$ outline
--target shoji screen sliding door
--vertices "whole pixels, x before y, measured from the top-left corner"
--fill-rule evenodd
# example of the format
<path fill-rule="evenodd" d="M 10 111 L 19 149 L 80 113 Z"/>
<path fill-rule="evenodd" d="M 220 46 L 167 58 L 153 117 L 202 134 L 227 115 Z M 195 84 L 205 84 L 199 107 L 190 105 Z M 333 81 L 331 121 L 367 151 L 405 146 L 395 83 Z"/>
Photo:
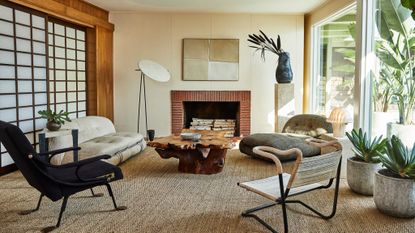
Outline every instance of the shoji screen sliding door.
<path fill-rule="evenodd" d="M 33 145 L 38 145 L 36 133 L 45 127 L 46 121 L 40 118 L 37 112 L 47 108 L 48 101 L 47 78 L 47 55 L 46 50 L 47 46 L 47 16 L 0 2 L 0 120 L 12 123 L 20 127 Z M 13 163 L 5 148 L 1 144 L 0 155 L 0 167 L 4 167 Z"/>

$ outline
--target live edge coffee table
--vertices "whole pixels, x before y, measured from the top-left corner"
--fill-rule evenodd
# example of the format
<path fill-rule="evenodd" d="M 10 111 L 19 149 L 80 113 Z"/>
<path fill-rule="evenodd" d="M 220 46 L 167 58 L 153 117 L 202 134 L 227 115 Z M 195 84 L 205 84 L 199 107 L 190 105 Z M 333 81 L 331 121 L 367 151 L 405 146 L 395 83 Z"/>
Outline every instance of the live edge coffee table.
<path fill-rule="evenodd" d="M 215 174 L 221 172 L 224 166 L 227 149 L 233 148 L 233 144 L 230 139 L 223 137 L 224 133 L 216 131 L 193 131 L 202 134 L 200 141 L 183 140 L 180 136 L 171 135 L 166 137 L 157 138 L 147 144 L 152 147 L 154 147 L 158 154 L 164 159 L 172 158 L 173 157 L 179 159 L 179 165 L 178 170 L 185 173 L 204 174 Z M 188 130 L 182 132 L 193 132 Z"/>

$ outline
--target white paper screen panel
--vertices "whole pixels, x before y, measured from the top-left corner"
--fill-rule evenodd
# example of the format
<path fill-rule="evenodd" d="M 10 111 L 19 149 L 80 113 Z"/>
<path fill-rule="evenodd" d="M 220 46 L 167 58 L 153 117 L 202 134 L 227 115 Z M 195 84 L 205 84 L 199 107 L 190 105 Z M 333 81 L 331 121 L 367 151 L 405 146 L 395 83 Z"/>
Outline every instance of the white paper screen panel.
<path fill-rule="evenodd" d="M 46 57 L 46 17 L 38 13 L 27 10 L 14 8 L 13 4 L 1 1 L 0 4 L 0 120 L 8 122 L 17 126 L 23 131 L 31 143 L 36 146 L 39 143 L 36 137 L 36 133 L 44 128 L 45 124 L 45 120 L 40 118 L 36 111 L 47 109 L 47 79 L 46 74 L 47 70 Z M 0 166 L 3 167 L 12 164 L 13 162 L 3 145 L 0 150 Z"/>
<path fill-rule="evenodd" d="M 49 98 L 50 108 L 55 111 L 63 110 L 69 112 L 70 118 L 75 118 L 87 115 L 86 114 L 86 58 L 85 31 L 76 26 L 56 20 L 50 19 L 48 23 L 49 32 L 48 30 L 49 72 Z"/>

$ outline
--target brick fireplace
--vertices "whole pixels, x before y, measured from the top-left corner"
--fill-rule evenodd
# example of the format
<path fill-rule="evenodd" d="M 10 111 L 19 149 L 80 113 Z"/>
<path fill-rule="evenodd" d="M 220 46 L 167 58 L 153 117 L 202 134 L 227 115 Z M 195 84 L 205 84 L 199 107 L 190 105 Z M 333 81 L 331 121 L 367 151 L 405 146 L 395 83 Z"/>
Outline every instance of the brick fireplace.
<path fill-rule="evenodd" d="M 250 125 L 251 113 L 250 106 L 251 100 L 250 91 L 180 91 L 172 90 L 171 94 L 172 134 L 179 134 L 183 128 L 185 123 L 184 120 L 184 102 L 239 102 L 239 110 L 237 113 L 237 117 L 239 129 L 236 131 L 241 133 L 240 135 L 250 135 Z"/>

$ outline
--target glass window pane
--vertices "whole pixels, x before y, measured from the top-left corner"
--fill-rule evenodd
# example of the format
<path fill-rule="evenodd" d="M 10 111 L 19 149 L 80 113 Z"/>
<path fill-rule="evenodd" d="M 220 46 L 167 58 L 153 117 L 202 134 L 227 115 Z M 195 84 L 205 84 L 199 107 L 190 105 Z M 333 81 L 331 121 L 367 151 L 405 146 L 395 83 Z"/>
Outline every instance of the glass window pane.
<path fill-rule="evenodd" d="M 68 82 L 68 91 L 76 91 L 76 86 L 77 88 L 76 82 Z"/>
<path fill-rule="evenodd" d="M 77 53 L 77 59 L 83 61 L 85 61 L 85 52 L 79 51 Z"/>
<path fill-rule="evenodd" d="M 36 81 L 34 82 L 35 92 L 45 92 L 47 91 L 46 82 L 47 81 Z"/>
<path fill-rule="evenodd" d="M 313 74 L 313 87 L 315 95 L 312 99 L 315 101 L 313 105 L 313 111 L 315 114 L 324 115 L 328 117 L 334 108 L 339 107 L 344 108 L 348 112 L 349 116 L 353 116 L 353 100 L 355 73 L 355 41 L 351 33 L 354 29 L 356 22 L 356 9 L 355 7 L 342 14 L 330 19 L 326 22 L 316 28 L 318 35 L 316 39 L 318 42 L 317 53 L 319 57 L 316 60 L 315 69 L 317 73 Z M 354 124 L 347 124 L 348 128 L 352 128 Z"/>
<path fill-rule="evenodd" d="M 30 25 L 30 14 L 28 14 L 28 13 L 17 10 L 15 10 L 15 18 L 16 22 L 27 25 Z"/>
<path fill-rule="evenodd" d="M 44 30 L 34 29 L 33 30 L 33 39 L 36 40 L 41 41 L 45 41 L 45 32 Z"/>
<path fill-rule="evenodd" d="M 48 34 L 48 43 L 50 44 L 54 44 L 54 38 L 53 34 Z"/>
<path fill-rule="evenodd" d="M 68 49 L 67 50 L 67 58 L 71 59 L 75 59 L 76 58 L 75 51 L 76 50 Z"/>
<path fill-rule="evenodd" d="M 80 91 L 84 91 L 86 88 L 85 82 L 78 82 L 78 90 Z"/>
<path fill-rule="evenodd" d="M 33 130 L 33 122 L 32 120 L 29 120 L 25 121 L 19 121 L 19 128 L 25 133 L 34 131 Z M 33 143 L 33 138 L 28 138 L 31 143 Z M 22 119 L 27 119 L 29 118 L 20 118 L 20 116 L 19 114 L 19 118 Z M 32 133 L 31 135 L 33 135 Z"/>
<path fill-rule="evenodd" d="M 57 104 L 56 106 L 56 110 L 57 112 L 62 111 L 67 111 L 66 108 L 66 104 Z"/>
<path fill-rule="evenodd" d="M 19 37 L 24 38 L 31 39 L 30 31 L 30 27 L 26 26 L 18 25 L 16 25 L 16 36 Z"/>
<path fill-rule="evenodd" d="M 63 59 L 55 59 L 55 68 L 58 69 L 65 69 L 65 60 Z"/>
<path fill-rule="evenodd" d="M 46 127 L 47 120 L 45 119 L 37 119 L 35 120 L 36 130 L 40 130 Z M 40 108 L 39 107 L 35 108 L 39 110 L 35 112 L 38 116 L 37 112 L 41 110 L 46 110 L 46 106 Z"/>
<path fill-rule="evenodd" d="M 33 42 L 33 52 L 35 53 L 42 54 L 46 54 L 45 44 L 43 43 L 37 42 Z"/>
<path fill-rule="evenodd" d="M 55 97 L 53 93 L 52 92 L 49 96 L 49 100 L 51 104 L 54 103 L 55 103 L 55 98 L 54 100 Z M 50 89 L 53 90 L 53 89 L 54 88 Z"/>
<path fill-rule="evenodd" d="M 48 24 L 48 31 L 49 33 L 53 33 L 54 31 L 54 23 L 49 21 Z"/>
<path fill-rule="evenodd" d="M 12 8 L 1 5 L 0 6 L 0 18 L 3 19 L 11 21 L 13 21 L 13 10 Z"/>
<path fill-rule="evenodd" d="M 78 103 L 78 111 L 82 111 L 86 110 L 86 102 L 84 101 L 82 101 Z"/>
<path fill-rule="evenodd" d="M 64 47 L 65 45 L 65 41 L 64 37 L 56 35 L 55 36 L 55 44 L 56 46 L 60 46 Z"/>
<path fill-rule="evenodd" d="M 15 81 L 7 80 L 1 80 L 0 83 L 0 93 L 14 93 L 15 91 Z"/>
<path fill-rule="evenodd" d="M 55 57 L 64 58 L 65 58 L 65 50 L 64 48 L 56 47 L 55 50 Z"/>
<path fill-rule="evenodd" d="M 78 72 L 78 80 L 81 81 L 85 81 L 86 79 L 85 72 L 80 72 L 82 71 Z"/>
<path fill-rule="evenodd" d="M 7 64 L 14 64 L 14 53 L 12 52 L 4 51 L 0 50 L 0 63 Z"/>
<path fill-rule="evenodd" d="M 31 60 L 32 62 L 31 56 L 30 54 L 22 53 L 17 53 L 17 64 L 20 65 L 28 65 L 30 66 L 31 64 Z"/>
<path fill-rule="evenodd" d="M 37 79 L 45 79 L 46 81 L 46 69 L 44 68 L 34 68 L 34 78 Z"/>
<path fill-rule="evenodd" d="M 22 108 L 19 108 L 19 119 L 29 119 L 33 118 L 33 107 L 26 107 Z"/>
<path fill-rule="evenodd" d="M 56 80 L 65 80 L 66 75 L 65 77 L 65 71 L 57 70 L 55 71 L 56 75 Z"/>
<path fill-rule="evenodd" d="M 66 102 L 66 94 L 64 93 L 56 93 L 56 102 L 59 103 Z"/>
<path fill-rule="evenodd" d="M 1 66 L 0 64 L 0 79 L 16 78 L 15 77 L 15 67 L 13 66 Z"/>
<path fill-rule="evenodd" d="M 23 92 L 32 92 L 32 81 L 28 80 L 21 80 L 23 81 L 18 81 L 18 89 L 20 93 Z"/>
<path fill-rule="evenodd" d="M 0 108 L 6 108 L 15 107 L 16 105 L 16 98 L 14 94 L 12 95 L 0 95 Z M 1 116 L 0 119 L 2 118 Z"/>
<path fill-rule="evenodd" d="M 75 29 L 68 27 L 66 27 L 66 36 L 70 38 L 75 38 Z"/>
<path fill-rule="evenodd" d="M 55 79 L 54 76 L 55 78 L 54 71 L 55 70 L 49 70 L 49 80 L 54 80 Z"/>
<path fill-rule="evenodd" d="M 79 61 L 77 62 L 78 68 L 77 66 L 78 70 L 83 71 L 85 71 L 85 62 Z"/>
<path fill-rule="evenodd" d="M 85 117 L 86 115 L 86 111 L 81 111 L 83 112 L 78 112 L 78 117 Z M 79 109 L 78 108 L 78 110 L 79 110 Z"/>
<path fill-rule="evenodd" d="M 43 104 L 47 104 L 47 94 L 45 93 L 39 93 L 35 94 L 35 104 L 38 105 Z"/>
<path fill-rule="evenodd" d="M 34 62 L 34 66 L 37 66 L 46 67 L 46 56 L 40 55 L 33 55 Z"/>
<path fill-rule="evenodd" d="M 77 30 L 76 34 L 77 32 L 77 39 L 80 40 L 85 41 L 85 35 L 84 31 L 78 30 Z"/>
<path fill-rule="evenodd" d="M 37 15 L 32 15 L 32 26 L 43 29 L 45 28 L 45 19 L 43 17 L 35 16 Z"/>
<path fill-rule="evenodd" d="M 66 91 L 66 83 L 64 82 L 56 82 L 56 91 Z"/>
<path fill-rule="evenodd" d="M 80 50 L 85 50 L 85 42 L 83 41 L 79 41 L 78 39 L 77 44 L 77 49 Z"/>
<path fill-rule="evenodd" d="M 67 42 L 67 48 L 70 48 L 75 49 L 75 40 L 73 39 L 69 39 L 68 37 Z"/>
<path fill-rule="evenodd" d="M 75 61 L 71 60 L 67 60 L 67 69 L 70 70 L 75 70 L 76 69 L 76 65 Z"/>
<path fill-rule="evenodd" d="M 16 40 L 16 47 L 17 51 L 27 52 L 31 52 L 31 42 L 29 40 L 17 39 Z"/>
<path fill-rule="evenodd" d="M 7 109 L 5 110 L 0 110 L 1 121 L 2 120 L 6 122 L 9 122 L 16 121 L 16 109 Z"/>
<path fill-rule="evenodd" d="M 86 92 L 78 92 L 78 100 L 86 100 Z"/>
<path fill-rule="evenodd" d="M 76 103 L 68 103 L 68 112 L 75 112 L 77 110 Z"/>
<path fill-rule="evenodd" d="M 18 69 L 18 79 L 32 79 L 32 69 L 28 67 L 20 67 L 16 68 Z"/>
<path fill-rule="evenodd" d="M 76 101 L 77 100 L 76 95 L 76 93 L 74 92 L 70 92 L 72 93 L 68 93 L 68 101 Z"/>
<path fill-rule="evenodd" d="M 19 106 L 28 106 L 33 104 L 32 102 L 33 98 L 32 100 L 32 94 L 19 94 L 18 96 Z"/>
<path fill-rule="evenodd" d="M 67 71 L 67 76 L 68 80 L 76 81 L 76 72 L 74 71 Z"/>
<path fill-rule="evenodd" d="M 65 34 L 65 27 L 63 25 L 57 24 L 55 22 L 54 27 L 55 33 L 56 35 L 60 35 L 64 36 Z"/>
<path fill-rule="evenodd" d="M 14 48 L 14 41 L 12 37 L 5 36 L 1 36 L 0 34 L 0 41 L 1 41 L 0 45 L 0 49 L 4 49 L 13 50 Z"/>
<path fill-rule="evenodd" d="M 13 24 L 8 22 L 2 21 L 0 19 L 0 33 L 2 34 L 9 35 L 13 36 L 14 35 Z"/>

